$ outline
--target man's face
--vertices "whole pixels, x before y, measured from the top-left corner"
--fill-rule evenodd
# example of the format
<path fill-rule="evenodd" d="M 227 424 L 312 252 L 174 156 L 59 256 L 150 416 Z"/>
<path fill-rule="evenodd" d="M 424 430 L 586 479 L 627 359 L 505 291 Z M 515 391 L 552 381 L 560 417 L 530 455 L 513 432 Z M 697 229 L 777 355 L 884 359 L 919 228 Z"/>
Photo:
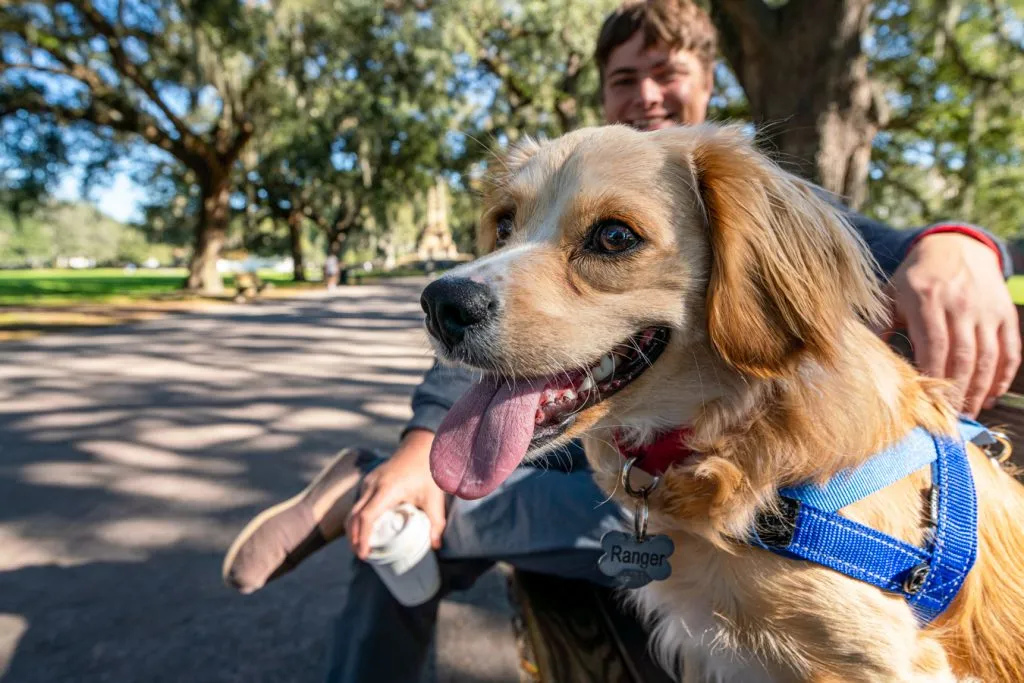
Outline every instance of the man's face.
<path fill-rule="evenodd" d="M 684 50 L 672 50 L 660 42 L 645 50 L 643 32 L 637 31 L 626 41 L 613 50 L 609 56 L 602 91 L 602 100 L 606 122 L 627 124 L 641 130 L 654 130 L 682 124 L 697 124 L 705 120 L 712 87 L 712 75 L 693 52 Z"/>

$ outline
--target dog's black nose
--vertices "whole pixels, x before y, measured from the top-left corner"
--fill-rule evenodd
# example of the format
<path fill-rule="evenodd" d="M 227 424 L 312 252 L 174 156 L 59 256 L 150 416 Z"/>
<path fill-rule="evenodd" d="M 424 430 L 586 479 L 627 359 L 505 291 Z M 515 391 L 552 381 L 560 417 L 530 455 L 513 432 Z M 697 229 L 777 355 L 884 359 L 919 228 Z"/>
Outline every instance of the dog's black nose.
<path fill-rule="evenodd" d="M 475 326 L 484 324 L 496 313 L 499 302 L 489 286 L 464 278 L 448 278 L 442 277 L 426 287 L 421 296 L 421 305 L 428 318 L 428 327 L 433 334 L 450 347 L 462 341 L 467 330 Z"/>

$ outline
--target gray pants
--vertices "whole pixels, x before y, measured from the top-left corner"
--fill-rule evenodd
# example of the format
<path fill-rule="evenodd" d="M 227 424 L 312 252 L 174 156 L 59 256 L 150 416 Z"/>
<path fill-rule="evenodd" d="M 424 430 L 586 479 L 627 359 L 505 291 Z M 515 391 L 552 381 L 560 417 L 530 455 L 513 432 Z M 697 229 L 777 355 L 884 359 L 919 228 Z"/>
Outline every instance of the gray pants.
<path fill-rule="evenodd" d="M 453 500 L 439 555 L 443 586 L 435 600 L 410 609 L 398 604 L 370 566 L 355 559 L 354 576 L 344 607 L 335 624 L 326 679 L 328 683 L 417 683 L 421 678 L 433 640 L 440 600 L 450 591 L 466 589 L 497 561 L 507 562 L 516 568 L 612 585 L 597 569 L 601 536 L 608 530 L 621 529 L 625 518 L 623 511 L 600 491 L 587 470 L 568 472 L 521 467 L 497 491 L 477 501 Z"/>

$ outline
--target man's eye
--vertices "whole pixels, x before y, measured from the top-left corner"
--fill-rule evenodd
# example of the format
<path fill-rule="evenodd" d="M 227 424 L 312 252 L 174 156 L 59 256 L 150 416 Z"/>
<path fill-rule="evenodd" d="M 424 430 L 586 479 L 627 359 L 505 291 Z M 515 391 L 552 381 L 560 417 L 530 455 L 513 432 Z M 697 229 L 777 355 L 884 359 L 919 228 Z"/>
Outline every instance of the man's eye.
<path fill-rule="evenodd" d="M 623 253 L 637 246 L 641 241 L 639 236 L 628 226 L 620 221 L 608 220 L 598 224 L 592 234 L 591 247 L 594 252 L 609 255 Z"/>
<path fill-rule="evenodd" d="M 630 87 L 635 84 L 635 78 L 622 78 L 613 81 L 609 84 L 614 88 L 619 88 Z"/>
<path fill-rule="evenodd" d="M 499 247 L 503 246 L 511 236 L 514 228 L 514 218 L 510 215 L 499 217 L 496 227 L 496 246 Z"/>

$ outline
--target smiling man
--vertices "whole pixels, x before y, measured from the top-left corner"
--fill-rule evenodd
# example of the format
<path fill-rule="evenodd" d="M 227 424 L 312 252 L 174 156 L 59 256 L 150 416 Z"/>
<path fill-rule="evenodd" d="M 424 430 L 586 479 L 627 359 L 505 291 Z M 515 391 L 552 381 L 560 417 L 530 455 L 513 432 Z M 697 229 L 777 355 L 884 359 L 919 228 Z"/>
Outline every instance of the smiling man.
<path fill-rule="evenodd" d="M 439 601 L 448 590 L 467 586 L 498 560 L 529 570 L 605 583 L 609 580 L 597 570 L 601 535 L 623 523 L 620 510 L 604 502 L 577 447 L 551 457 L 544 464 L 556 469 L 521 468 L 493 492 L 478 501 L 447 500 L 429 474 L 429 456 L 434 435 L 446 413 L 473 382 L 470 372 L 434 365 L 412 397 L 413 415 L 394 454 L 383 462 L 363 451 L 342 452 L 301 495 L 256 517 L 239 536 L 225 560 L 225 580 L 249 593 L 287 572 L 325 544 L 346 533 L 358 558 L 368 556 L 370 527 L 383 512 L 405 501 L 427 512 L 444 577 L 443 591 L 428 604 L 408 609 L 394 599 L 369 566 L 357 559 L 345 606 L 337 622 L 328 674 L 330 682 L 369 681 L 409 682 L 419 680 L 433 635 Z M 969 225 L 947 224 L 900 232 L 851 213 L 850 222 L 862 234 L 891 283 L 897 318 L 906 322 L 919 364 L 926 372 L 956 380 L 964 396 L 964 411 L 972 414 L 1006 392 L 1019 364 L 1020 341 L 1015 310 L 1003 279 L 1010 259 L 996 239 Z M 627 2 L 604 21 L 595 53 L 601 76 L 601 95 L 606 121 L 648 130 L 704 122 L 712 90 L 717 35 L 707 15 L 687 0 Z"/>
<path fill-rule="evenodd" d="M 981 229 L 958 222 L 943 223 L 916 230 L 899 231 L 851 212 L 850 223 L 861 233 L 888 279 L 894 304 L 894 325 L 907 328 L 918 366 L 929 375 L 953 379 L 963 399 L 963 412 L 973 416 L 1007 392 L 1020 364 L 1021 344 L 1016 310 L 1005 282 L 1013 266 L 1004 245 Z M 707 14 L 686 0 L 668 0 L 661 2 L 626 2 L 604 22 L 595 53 L 601 73 L 603 111 L 608 123 L 625 123 L 645 131 L 704 122 L 712 92 L 717 46 L 717 34 Z"/>
<path fill-rule="evenodd" d="M 639 2 L 623 7 L 605 23 L 596 51 L 596 60 L 604 66 L 601 72 L 603 109 L 606 120 L 611 123 L 624 123 L 642 130 L 656 130 L 676 125 L 695 124 L 705 121 L 712 91 L 715 54 L 715 34 L 706 15 L 694 6 L 681 4 L 655 13 Z M 658 16 L 667 12 L 675 12 L 675 18 Z M 671 43 L 687 47 L 673 49 Z"/>

